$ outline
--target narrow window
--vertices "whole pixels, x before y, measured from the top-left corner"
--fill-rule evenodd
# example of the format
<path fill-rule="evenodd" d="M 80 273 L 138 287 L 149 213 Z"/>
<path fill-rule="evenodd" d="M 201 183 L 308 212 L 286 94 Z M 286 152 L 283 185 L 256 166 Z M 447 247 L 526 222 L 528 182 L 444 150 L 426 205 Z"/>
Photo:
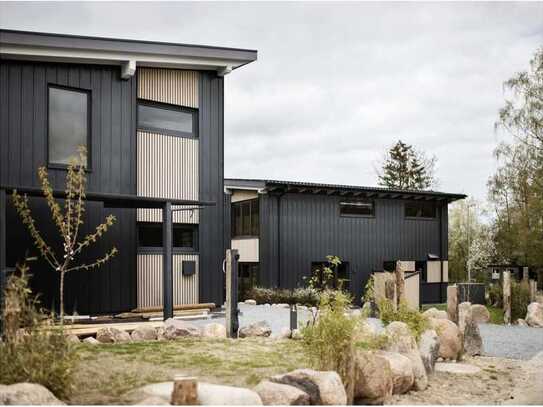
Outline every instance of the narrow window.
<path fill-rule="evenodd" d="M 159 103 L 140 101 L 138 104 L 138 129 L 150 131 L 168 135 L 197 138 L 198 136 L 198 129 L 197 110 L 183 107 Z"/>
<path fill-rule="evenodd" d="M 88 143 L 90 132 L 90 116 L 89 112 L 90 106 L 90 92 L 84 90 L 64 88 L 50 85 L 48 89 L 48 164 L 64 166 L 69 164 L 71 158 L 77 157 L 78 153 L 78 147 L 83 146 L 87 148 L 88 155 L 87 160 L 89 160 L 90 154 Z M 87 161 L 83 165 L 88 166 Z"/>
<path fill-rule="evenodd" d="M 242 201 L 231 203 L 231 233 L 233 238 L 238 237 L 258 237 L 259 233 L 259 203 L 258 199 L 253 199 Z"/>
<path fill-rule="evenodd" d="M 410 201 L 405 203 L 405 216 L 413 218 L 436 218 L 436 206 L 435 202 L 427 201 Z"/>
<path fill-rule="evenodd" d="M 174 251 L 197 251 L 198 247 L 197 225 L 187 224 L 174 224 L 172 234 L 172 244 Z M 138 224 L 138 248 L 145 250 L 160 251 L 163 247 L 163 238 L 162 223 L 142 223 L 144 222 Z"/>
<path fill-rule="evenodd" d="M 374 216 L 374 202 L 365 200 L 364 201 L 360 200 L 360 201 L 339 202 L 340 212 L 340 216 L 355 216 L 368 217 Z"/>

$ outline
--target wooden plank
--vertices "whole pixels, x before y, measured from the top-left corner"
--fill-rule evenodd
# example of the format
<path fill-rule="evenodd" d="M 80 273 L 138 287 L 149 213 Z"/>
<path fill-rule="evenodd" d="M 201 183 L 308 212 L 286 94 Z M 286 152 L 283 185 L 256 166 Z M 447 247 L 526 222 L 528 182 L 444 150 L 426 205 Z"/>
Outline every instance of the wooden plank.
<path fill-rule="evenodd" d="M 207 309 L 213 309 L 217 306 L 213 303 L 202 303 L 200 304 L 182 304 L 173 306 L 174 310 L 186 310 Z M 161 307 L 143 307 L 141 308 L 137 308 L 132 310 L 131 312 L 138 313 L 157 312 L 161 312 L 163 308 Z"/>

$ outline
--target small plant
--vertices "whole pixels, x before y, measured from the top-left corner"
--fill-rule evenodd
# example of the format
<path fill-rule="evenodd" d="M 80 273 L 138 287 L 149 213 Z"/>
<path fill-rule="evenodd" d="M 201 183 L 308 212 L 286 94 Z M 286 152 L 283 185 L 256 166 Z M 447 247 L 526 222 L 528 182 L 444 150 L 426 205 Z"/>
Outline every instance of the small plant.
<path fill-rule="evenodd" d="M 38 309 L 36 297 L 32 295 L 29 285 L 28 267 L 23 265 L 17 267 L 17 272 L 9 277 L 5 290 L 5 304 L 2 317 L 5 324 L 5 330 L 3 339 L 0 343 L 0 383 L 7 385 L 22 382 L 38 383 L 46 387 L 59 397 L 66 397 L 72 390 L 73 377 L 72 371 L 76 361 L 76 353 L 67 339 L 61 327 L 54 327 L 53 321 Z"/>
<path fill-rule="evenodd" d="M 529 286 L 527 282 L 523 282 L 511 281 L 511 320 L 514 321 L 521 318 L 524 319 L 527 313 L 527 308 L 530 303 L 530 299 L 531 299 Z"/>
<path fill-rule="evenodd" d="M 503 289 L 500 283 L 493 283 L 489 285 L 488 290 L 488 296 L 487 303 L 490 307 L 491 306 L 502 308 L 503 306 Z"/>
<path fill-rule="evenodd" d="M 298 288 L 293 290 L 272 288 L 254 287 L 248 290 L 243 299 L 254 299 L 259 304 L 285 303 L 290 304 L 296 304 L 310 306 L 316 306 L 319 304 L 320 296 L 316 290 L 309 288 Z"/>
<path fill-rule="evenodd" d="M 320 291 L 334 288 L 341 289 L 344 281 L 338 278 L 337 274 L 338 266 L 341 265 L 341 259 L 337 256 L 327 255 L 327 265 L 315 269 L 312 273 L 311 277 L 305 278 L 307 282 L 307 286 L 310 288 L 315 289 Z"/>
<path fill-rule="evenodd" d="M 318 317 L 306 327 L 302 328 L 303 344 L 304 350 L 308 356 L 314 368 L 320 370 L 335 370 L 341 377 L 348 394 L 352 394 L 355 342 L 360 325 L 360 318 L 349 316 L 348 312 L 351 304 L 350 296 L 340 291 L 324 291 L 321 296 Z"/>
<path fill-rule="evenodd" d="M 17 212 L 26 226 L 35 244 L 41 255 L 51 267 L 60 274 L 59 296 L 60 300 L 60 319 L 62 324 L 64 315 L 64 285 L 65 275 L 69 272 L 80 270 L 91 270 L 101 266 L 117 254 L 117 249 L 114 247 L 103 257 L 90 264 L 74 265 L 75 258 L 86 248 L 97 241 L 114 223 L 116 219 L 113 215 L 107 216 L 104 223 L 97 226 L 95 232 L 86 236 L 82 241 L 78 241 L 78 237 L 83 220 L 83 215 L 85 211 L 85 200 L 86 176 L 84 163 L 87 162 L 85 148 L 79 147 L 79 158 L 70 160 L 66 180 L 66 197 L 63 209 L 53 196 L 53 190 L 49 181 L 46 167 L 39 167 L 38 174 L 44 195 L 51 212 L 52 218 L 58 229 L 63 245 L 62 250 L 58 250 L 44 240 L 36 225 L 31 213 L 27 195 L 21 196 L 14 189 L 12 199 Z"/>
<path fill-rule="evenodd" d="M 406 303 L 402 301 L 396 311 L 391 301 L 387 299 L 383 299 L 379 303 L 380 318 L 385 326 L 394 321 L 399 321 L 407 324 L 411 332 L 418 342 L 423 332 L 429 328 L 429 322 L 427 317 L 426 317 L 416 310 L 411 309 Z"/>

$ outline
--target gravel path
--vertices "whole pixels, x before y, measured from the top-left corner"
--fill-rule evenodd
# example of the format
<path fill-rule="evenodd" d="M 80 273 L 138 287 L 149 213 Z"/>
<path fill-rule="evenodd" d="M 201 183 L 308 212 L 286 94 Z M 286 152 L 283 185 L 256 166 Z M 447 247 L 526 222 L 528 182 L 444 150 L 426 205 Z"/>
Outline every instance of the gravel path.
<path fill-rule="evenodd" d="M 489 324 L 480 324 L 479 327 L 483 341 L 484 355 L 489 356 L 501 357 L 527 360 L 543 350 L 543 329 L 526 327 L 511 325 L 510 326 Z"/>

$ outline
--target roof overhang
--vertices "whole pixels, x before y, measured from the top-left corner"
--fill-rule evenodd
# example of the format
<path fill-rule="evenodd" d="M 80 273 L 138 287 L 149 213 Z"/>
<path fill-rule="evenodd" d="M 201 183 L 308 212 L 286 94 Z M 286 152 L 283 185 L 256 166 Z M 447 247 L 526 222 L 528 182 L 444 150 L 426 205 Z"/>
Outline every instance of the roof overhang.
<path fill-rule="evenodd" d="M 137 66 L 216 71 L 219 76 L 223 76 L 240 67 L 257 59 L 257 51 L 253 50 L 168 43 L 66 35 L 7 30 L 0 30 L 0 57 L 4 59 L 14 59 L 48 61 L 54 62 L 117 65 L 121 66 L 121 74 L 123 78 L 128 78 L 134 74 Z"/>

